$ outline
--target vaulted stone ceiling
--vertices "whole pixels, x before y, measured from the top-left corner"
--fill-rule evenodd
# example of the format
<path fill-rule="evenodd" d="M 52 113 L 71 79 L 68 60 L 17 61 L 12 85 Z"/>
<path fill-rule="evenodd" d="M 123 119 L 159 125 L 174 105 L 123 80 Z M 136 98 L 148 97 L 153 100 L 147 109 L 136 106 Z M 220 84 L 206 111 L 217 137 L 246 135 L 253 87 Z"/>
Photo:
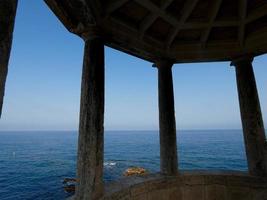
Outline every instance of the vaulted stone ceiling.
<path fill-rule="evenodd" d="M 64 0 L 45 0 L 48 5 L 64 24 L 68 30 L 83 37 L 96 31 L 102 35 L 106 45 L 153 62 L 158 59 L 169 59 L 175 62 L 188 62 L 230 60 L 236 57 L 246 54 L 259 55 L 267 52 L 267 0 Z"/>

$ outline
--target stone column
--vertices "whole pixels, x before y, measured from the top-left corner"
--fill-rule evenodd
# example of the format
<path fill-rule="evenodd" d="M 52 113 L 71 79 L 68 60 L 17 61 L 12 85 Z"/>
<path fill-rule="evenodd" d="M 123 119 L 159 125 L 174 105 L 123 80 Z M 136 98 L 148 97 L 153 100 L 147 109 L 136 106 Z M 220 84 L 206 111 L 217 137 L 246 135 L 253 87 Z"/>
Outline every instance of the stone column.
<path fill-rule="evenodd" d="M 0 118 L 1 116 L 3 103 L 5 87 L 5 84 L 8 71 L 8 65 L 10 54 L 11 47 L 12 43 L 13 32 L 15 19 L 17 6 L 17 0 L 1 0 L 0 3 Z"/>
<path fill-rule="evenodd" d="M 243 130 L 246 152 L 248 164 L 249 172 L 251 175 L 260 176 L 266 176 L 267 174 L 266 146 L 266 142 L 264 126 L 262 116 L 258 95 L 257 88 L 252 65 L 253 58 L 247 57 L 249 58 L 242 58 L 232 61 L 231 65 L 234 65 L 236 69 L 236 75 L 238 92 L 240 108 Z"/>
<path fill-rule="evenodd" d="M 172 63 L 166 61 L 161 61 L 154 64 L 158 69 L 158 86 L 159 108 L 159 117 L 160 139 L 160 156 L 161 162 L 160 160 L 161 173 L 168 175 L 176 175 L 178 170 L 177 159 L 177 155 L 176 132 L 175 112 L 174 103 L 173 84 L 172 75 Z"/>
<path fill-rule="evenodd" d="M 81 90 L 80 113 L 79 135 L 78 144 L 77 176 L 78 181 L 75 199 L 80 200 L 93 200 L 100 199 L 103 194 L 103 154 L 104 132 L 104 45 L 100 37 L 93 37 L 95 38 L 90 38 L 85 41 L 84 56 L 82 77 Z"/>

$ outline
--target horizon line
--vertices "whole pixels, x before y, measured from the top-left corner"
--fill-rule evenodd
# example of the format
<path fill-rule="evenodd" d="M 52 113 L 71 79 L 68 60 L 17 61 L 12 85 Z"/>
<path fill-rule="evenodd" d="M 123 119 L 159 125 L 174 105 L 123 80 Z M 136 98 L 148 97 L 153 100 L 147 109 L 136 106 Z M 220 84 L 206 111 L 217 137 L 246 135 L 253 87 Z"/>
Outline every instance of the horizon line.
<path fill-rule="evenodd" d="M 6 129 L 8 130 L 0 130 L 0 132 L 28 132 L 26 131 L 33 132 L 35 131 L 40 132 L 53 132 L 51 131 L 58 132 L 78 132 L 78 128 L 77 130 L 73 129 L 54 129 L 56 130 L 50 129 L 43 130 L 39 129 L 27 129 L 23 130 L 23 129 L 20 130 L 16 129 L 12 130 Z M 222 130 L 244 130 L 241 128 L 206 128 L 194 129 L 196 128 L 192 129 L 178 129 L 175 131 L 205 131 Z M 108 130 L 104 130 L 104 132 L 106 131 L 110 132 L 113 131 L 117 131 L 121 132 L 126 131 L 132 131 L 136 132 L 143 131 L 161 131 L 158 129 L 106 129 Z"/>

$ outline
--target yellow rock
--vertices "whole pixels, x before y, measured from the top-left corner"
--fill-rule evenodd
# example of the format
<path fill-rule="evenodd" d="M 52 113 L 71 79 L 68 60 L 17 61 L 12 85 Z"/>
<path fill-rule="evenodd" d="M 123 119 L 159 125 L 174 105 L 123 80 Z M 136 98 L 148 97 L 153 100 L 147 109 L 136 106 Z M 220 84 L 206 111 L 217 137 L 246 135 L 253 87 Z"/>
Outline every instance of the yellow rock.
<path fill-rule="evenodd" d="M 148 171 L 146 169 L 139 167 L 132 167 L 130 168 L 129 168 L 125 171 L 123 175 L 126 176 L 140 175 L 144 175 L 148 174 Z"/>

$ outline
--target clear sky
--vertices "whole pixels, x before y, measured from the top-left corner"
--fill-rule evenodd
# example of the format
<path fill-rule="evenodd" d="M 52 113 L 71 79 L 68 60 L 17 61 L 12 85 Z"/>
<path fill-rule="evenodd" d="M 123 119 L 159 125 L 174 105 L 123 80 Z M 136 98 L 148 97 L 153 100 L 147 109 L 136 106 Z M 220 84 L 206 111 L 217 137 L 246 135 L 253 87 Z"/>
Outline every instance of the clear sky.
<path fill-rule="evenodd" d="M 83 40 L 68 32 L 48 8 L 43 1 L 33 1 L 21 0 L 19 3 L 15 27 L 13 45 L 10 62 L 3 113 L 0 123 L 0 130 L 76 130 L 78 126 L 81 73 L 83 51 Z M 173 69 L 177 129 L 220 129 L 225 128 L 232 129 L 241 128 L 239 109 L 234 68 L 229 66 L 228 62 L 222 63 L 176 64 Z M 106 129 L 119 130 L 153 130 L 158 129 L 157 90 L 157 71 L 150 63 L 106 47 L 105 51 L 106 55 L 106 84 L 105 125 Z M 267 55 L 256 57 L 253 63 L 256 77 L 263 115 L 266 123 L 267 117 Z"/>

